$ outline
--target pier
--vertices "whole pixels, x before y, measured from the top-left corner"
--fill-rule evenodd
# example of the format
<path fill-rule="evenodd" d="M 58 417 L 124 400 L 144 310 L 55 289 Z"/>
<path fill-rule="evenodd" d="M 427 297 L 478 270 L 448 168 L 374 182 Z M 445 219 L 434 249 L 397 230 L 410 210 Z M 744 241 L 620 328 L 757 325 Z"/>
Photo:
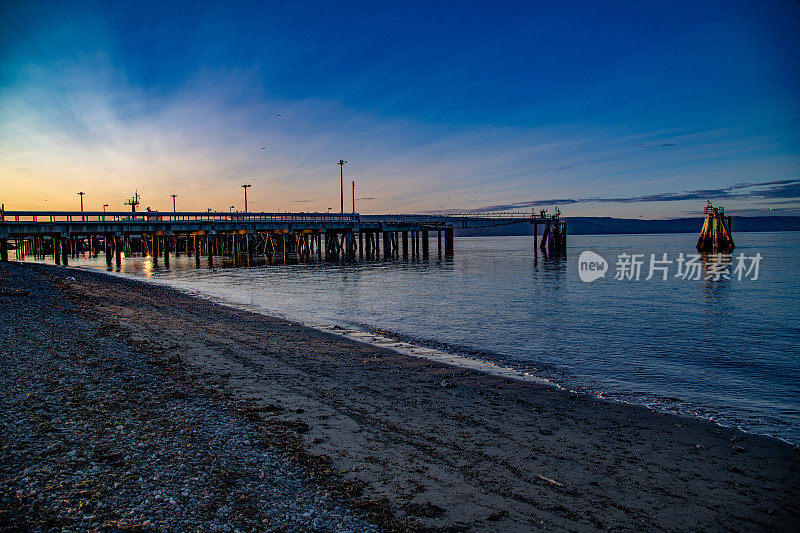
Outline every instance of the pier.
<path fill-rule="evenodd" d="M 231 257 L 235 266 L 251 264 L 256 256 L 286 259 L 290 256 L 300 259 L 389 259 L 407 256 L 428 258 L 432 241 L 439 256 L 453 254 L 455 228 L 493 227 L 527 222 L 533 226 L 534 253 L 538 255 L 538 224 L 544 226 L 540 250 L 544 252 L 563 253 L 566 248 L 566 225 L 557 215 L 512 213 L 495 214 L 431 215 L 363 215 L 355 213 L 179 212 L 116 212 L 4 211 L 0 212 L 0 260 L 8 261 L 9 241 L 13 240 L 16 259 L 23 259 L 29 255 L 41 260 L 50 255 L 56 264 L 68 265 L 70 259 L 87 252 L 96 258 L 102 251 L 108 266 L 120 266 L 123 256 L 148 255 L 156 262 L 161 261 L 168 267 L 171 255 L 194 256 L 198 268 L 203 260 L 213 266 L 214 257 Z"/>

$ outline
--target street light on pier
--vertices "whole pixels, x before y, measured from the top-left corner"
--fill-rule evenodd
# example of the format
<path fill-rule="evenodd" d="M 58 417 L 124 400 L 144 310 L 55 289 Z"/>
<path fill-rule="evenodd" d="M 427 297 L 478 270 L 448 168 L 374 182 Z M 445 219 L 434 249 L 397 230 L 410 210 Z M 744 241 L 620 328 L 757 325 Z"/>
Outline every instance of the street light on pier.
<path fill-rule="evenodd" d="M 177 212 L 176 211 L 176 198 L 177 194 L 171 194 L 170 196 L 172 197 L 173 205 L 173 213 Z"/>
<path fill-rule="evenodd" d="M 349 162 L 339 159 L 341 160 L 337 163 L 340 167 L 340 199 L 341 213 L 344 213 L 343 206 L 343 165 Z"/>
<path fill-rule="evenodd" d="M 352 212 L 354 213 L 356 212 L 355 207 L 355 182 L 353 179 L 352 184 Z"/>
<path fill-rule="evenodd" d="M 84 192 L 80 192 L 76 193 L 80 196 L 80 207 L 81 213 L 83 213 L 84 209 L 83 204 L 83 195 L 86 193 Z M 82 220 L 86 220 L 85 219 L 82 214 L 82 219 Z"/>
<path fill-rule="evenodd" d="M 103 204 L 103 220 L 105 220 L 106 208 L 110 205 L 108 204 Z"/>
<path fill-rule="evenodd" d="M 247 205 L 247 188 L 251 187 L 251 184 L 245 184 L 241 186 L 244 190 L 244 212 L 246 213 L 248 212 Z"/>

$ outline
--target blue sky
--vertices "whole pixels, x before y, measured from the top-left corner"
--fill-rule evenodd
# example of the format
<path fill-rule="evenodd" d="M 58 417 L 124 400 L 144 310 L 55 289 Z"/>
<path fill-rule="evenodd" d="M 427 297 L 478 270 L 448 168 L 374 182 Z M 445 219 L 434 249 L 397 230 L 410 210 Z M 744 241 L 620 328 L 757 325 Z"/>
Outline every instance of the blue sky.
<path fill-rule="evenodd" d="M 177 193 L 180 210 L 242 209 L 241 184 L 251 183 L 247 201 L 251 210 L 322 211 L 339 206 L 338 159 L 346 159 L 345 180 L 356 180 L 356 209 L 364 213 L 540 209 L 560 205 L 566 215 L 664 218 L 700 212 L 707 197 L 741 214 L 800 214 L 800 2 L 776 0 L 768 2 L 469 2 L 435 3 L 317 2 L 14 2 L 0 2 L 0 198 L 8 209 L 73 209 L 78 203 L 77 191 L 85 191 L 86 208 L 122 209 L 122 202 L 137 188 L 147 207 L 171 210 L 171 193 Z"/>

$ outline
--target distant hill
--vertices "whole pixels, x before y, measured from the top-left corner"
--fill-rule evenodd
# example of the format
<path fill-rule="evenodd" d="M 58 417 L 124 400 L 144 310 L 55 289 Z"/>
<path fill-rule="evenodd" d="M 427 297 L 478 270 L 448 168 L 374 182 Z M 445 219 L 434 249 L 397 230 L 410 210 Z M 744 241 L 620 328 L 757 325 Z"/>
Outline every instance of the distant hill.
<path fill-rule="evenodd" d="M 659 220 L 627 219 L 604 217 L 566 217 L 568 233 L 574 235 L 611 234 L 687 233 L 699 233 L 704 219 L 699 217 Z M 741 232 L 800 231 L 800 216 L 772 216 L 742 217 L 732 216 L 732 226 L 733 233 Z M 482 236 L 495 235 L 499 236 L 524 235 L 532 235 L 531 225 L 526 222 L 506 226 L 485 228 L 455 229 L 455 236 Z M 541 236 L 542 227 L 538 227 Z"/>

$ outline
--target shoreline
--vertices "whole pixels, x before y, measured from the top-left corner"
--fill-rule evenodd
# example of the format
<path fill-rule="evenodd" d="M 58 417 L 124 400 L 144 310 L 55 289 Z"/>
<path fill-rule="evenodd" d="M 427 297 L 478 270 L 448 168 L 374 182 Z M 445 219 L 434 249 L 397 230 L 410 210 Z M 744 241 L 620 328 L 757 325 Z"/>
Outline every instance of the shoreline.
<path fill-rule="evenodd" d="M 102 320 L 167 358 L 176 357 L 175 372 L 230 401 L 252 404 L 259 419 L 293 425 L 309 455 L 330 459 L 330 470 L 341 473 L 337 483 L 361 485 L 366 500 L 378 502 L 397 519 L 413 524 L 412 529 L 456 527 L 472 530 L 515 530 L 539 527 L 577 530 L 653 528 L 683 530 L 718 527 L 740 530 L 776 529 L 789 531 L 799 516 L 789 504 L 800 496 L 797 448 L 771 437 L 748 434 L 707 421 L 652 411 L 647 408 L 580 395 L 424 359 L 312 329 L 297 323 L 214 303 L 159 284 L 77 268 L 69 270 L 78 281 L 65 283 L 64 291 L 93 309 L 92 321 Z M 64 269 L 27 263 L 11 266 L 64 280 Z"/>
<path fill-rule="evenodd" d="M 476 356 L 462 355 L 453 351 L 446 351 L 400 336 L 383 335 L 367 328 L 361 328 L 347 324 L 324 324 L 277 314 L 270 314 L 270 311 L 246 304 L 231 303 L 217 297 L 192 289 L 172 286 L 168 283 L 157 280 L 153 281 L 146 278 L 77 265 L 63 268 L 96 273 L 135 282 L 153 284 L 176 291 L 188 296 L 241 311 L 275 318 L 334 335 L 343 337 L 355 342 L 362 342 L 372 346 L 391 350 L 412 357 L 419 357 L 450 366 L 468 369 L 513 380 L 550 387 L 569 393 L 585 395 L 596 400 L 613 402 L 645 408 L 656 413 L 673 415 L 708 422 L 722 428 L 738 430 L 751 435 L 773 439 L 794 447 L 800 447 L 800 443 L 790 441 L 773 434 L 762 433 L 746 428 L 734 420 L 728 420 L 723 413 L 714 413 L 704 416 L 690 411 L 699 409 L 704 410 L 704 406 L 684 404 L 681 408 L 667 408 L 655 401 L 646 401 L 643 396 L 640 401 L 629 401 L 588 389 L 574 388 L 547 377 L 540 376 L 506 363 L 480 359 Z M 31 261 L 30 264 L 49 264 Z"/>

